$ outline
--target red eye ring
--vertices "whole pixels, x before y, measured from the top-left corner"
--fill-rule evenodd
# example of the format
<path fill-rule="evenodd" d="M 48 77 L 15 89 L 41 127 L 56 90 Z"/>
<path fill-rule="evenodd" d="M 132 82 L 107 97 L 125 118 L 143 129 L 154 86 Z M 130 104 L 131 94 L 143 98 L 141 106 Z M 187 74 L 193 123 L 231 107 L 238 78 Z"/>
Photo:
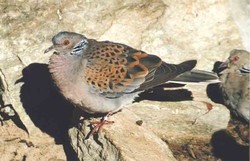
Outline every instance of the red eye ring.
<path fill-rule="evenodd" d="M 70 43 L 69 40 L 64 40 L 63 45 L 68 45 Z"/>
<path fill-rule="evenodd" d="M 240 59 L 239 56 L 235 56 L 234 58 L 233 56 L 233 61 L 236 62 Z"/>

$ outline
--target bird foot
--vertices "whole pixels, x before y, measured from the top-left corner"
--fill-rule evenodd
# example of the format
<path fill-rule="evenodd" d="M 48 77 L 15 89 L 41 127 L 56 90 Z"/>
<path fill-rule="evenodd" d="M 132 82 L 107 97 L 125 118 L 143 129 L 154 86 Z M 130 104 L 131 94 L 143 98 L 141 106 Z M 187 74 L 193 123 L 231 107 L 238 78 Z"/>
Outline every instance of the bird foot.
<path fill-rule="evenodd" d="M 213 109 L 213 105 L 211 103 L 204 101 L 200 101 L 203 103 L 207 106 L 207 109 L 208 111 L 201 115 L 196 117 L 192 123 L 193 126 L 196 122 L 197 120 L 198 119 L 203 116 L 207 114 Z"/>
<path fill-rule="evenodd" d="M 103 126 L 105 125 L 114 123 L 114 121 L 110 121 L 106 119 L 108 119 L 108 117 L 112 115 L 112 113 L 108 113 L 107 115 L 103 117 L 100 121 L 95 121 L 90 123 L 93 128 L 90 132 L 86 138 L 87 139 L 91 136 L 95 134 L 99 134 L 100 133 Z"/>

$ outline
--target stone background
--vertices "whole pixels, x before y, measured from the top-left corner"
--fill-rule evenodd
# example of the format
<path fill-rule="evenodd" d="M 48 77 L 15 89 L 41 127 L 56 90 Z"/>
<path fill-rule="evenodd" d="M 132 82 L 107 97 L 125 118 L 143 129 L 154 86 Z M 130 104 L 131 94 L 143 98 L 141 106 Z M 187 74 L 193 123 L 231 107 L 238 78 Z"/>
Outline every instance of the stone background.
<path fill-rule="evenodd" d="M 4 161 L 13 159 L 20 160 L 24 159 L 29 160 L 44 160 L 69 159 L 72 150 L 69 145 L 65 143 L 67 130 L 71 117 L 72 108 L 52 87 L 46 67 L 50 55 L 42 53 L 51 43 L 52 36 L 63 30 L 78 32 L 90 38 L 120 42 L 159 56 L 167 62 L 176 63 L 189 59 L 197 59 L 198 63 L 196 68 L 211 71 L 215 62 L 225 60 L 232 49 L 239 48 L 250 50 L 250 15 L 250 0 L 237 1 L 233 0 L 212 0 L 208 1 L 188 0 L 111 0 L 107 1 L 89 0 L 64 1 L 19 0 L 8 1 L 0 0 L 0 15 L 1 19 L 0 28 L 0 78 L 5 89 L 0 98 L 0 104 L 11 104 L 17 115 L 0 127 L 1 144 L 0 152 Z M 223 105 L 211 101 L 206 95 L 207 86 L 191 86 L 186 87 L 192 91 L 195 101 L 186 100 L 182 101 L 156 100 L 151 98 L 149 93 L 147 99 L 135 103 L 128 108 L 128 112 L 123 112 L 114 117 L 118 129 L 123 129 L 125 133 L 132 125 L 134 120 L 143 120 L 143 126 L 135 127 L 135 135 L 145 134 L 145 149 L 147 144 L 163 150 L 157 160 L 173 160 L 172 154 L 165 143 L 172 144 L 182 144 L 192 140 L 203 140 L 209 141 L 214 133 L 226 127 L 229 116 L 227 109 Z M 149 157 L 155 157 L 154 149 L 151 154 L 143 150 L 142 146 L 136 151 L 137 142 L 129 142 L 123 145 L 116 139 L 122 137 L 123 132 L 117 132 L 120 136 L 115 134 L 117 130 L 110 127 L 104 128 L 112 150 L 107 152 L 115 152 L 123 160 L 140 160 L 141 156 L 132 154 L 143 154 Z M 77 123 L 72 123 L 73 129 L 70 130 L 71 138 L 71 143 L 79 158 L 84 159 L 84 150 L 80 152 L 73 142 L 80 138 L 74 135 L 78 133 Z M 201 101 L 207 101 L 214 105 L 213 110 L 204 115 L 208 108 Z M 89 151 L 94 154 L 103 153 L 103 149 L 93 148 Z M 131 126 L 122 124 L 119 120 L 129 118 Z M 202 115 L 193 127 L 189 125 L 198 115 Z M 163 95 L 167 92 L 155 90 Z M 101 159 L 105 160 L 105 155 L 101 155 Z M 133 113 L 132 116 L 126 113 Z M 167 151 L 168 155 L 163 154 Z"/>

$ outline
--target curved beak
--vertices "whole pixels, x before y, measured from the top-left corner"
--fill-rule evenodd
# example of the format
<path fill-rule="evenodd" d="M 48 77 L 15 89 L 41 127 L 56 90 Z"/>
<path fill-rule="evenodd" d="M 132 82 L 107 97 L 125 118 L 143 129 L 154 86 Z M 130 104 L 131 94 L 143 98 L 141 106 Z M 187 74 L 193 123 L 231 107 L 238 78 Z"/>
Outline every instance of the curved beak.
<path fill-rule="evenodd" d="M 51 46 L 44 51 L 44 54 L 54 49 L 54 45 Z"/>

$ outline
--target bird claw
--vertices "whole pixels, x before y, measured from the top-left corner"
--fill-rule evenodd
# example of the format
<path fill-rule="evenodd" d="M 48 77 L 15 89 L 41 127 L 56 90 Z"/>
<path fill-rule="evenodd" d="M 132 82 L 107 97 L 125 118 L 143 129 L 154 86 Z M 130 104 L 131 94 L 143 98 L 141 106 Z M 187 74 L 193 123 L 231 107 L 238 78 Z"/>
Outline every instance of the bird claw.
<path fill-rule="evenodd" d="M 95 121 L 90 123 L 90 124 L 92 127 L 93 128 L 87 136 L 86 139 L 87 139 L 91 136 L 95 134 L 99 134 L 100 133 L 103 126 L 106 125 L 114 123 L 114 121 L 111 121 L 107 120 L 110 115 L 111 117 L 112 113 L 108 113 L 107 115 L 103 117 L 100 121 Z"/>
<path fill-rule="evenodd" d="M 101 132 L 102 127 L 105 125 L 111 124 L 115 122 L 114 121 L 103 120 L 99 121 L 91 122 L 92 127 L 93 125 L 93 130 L 90 132 L 94 134 L 97 133 Z"/>

